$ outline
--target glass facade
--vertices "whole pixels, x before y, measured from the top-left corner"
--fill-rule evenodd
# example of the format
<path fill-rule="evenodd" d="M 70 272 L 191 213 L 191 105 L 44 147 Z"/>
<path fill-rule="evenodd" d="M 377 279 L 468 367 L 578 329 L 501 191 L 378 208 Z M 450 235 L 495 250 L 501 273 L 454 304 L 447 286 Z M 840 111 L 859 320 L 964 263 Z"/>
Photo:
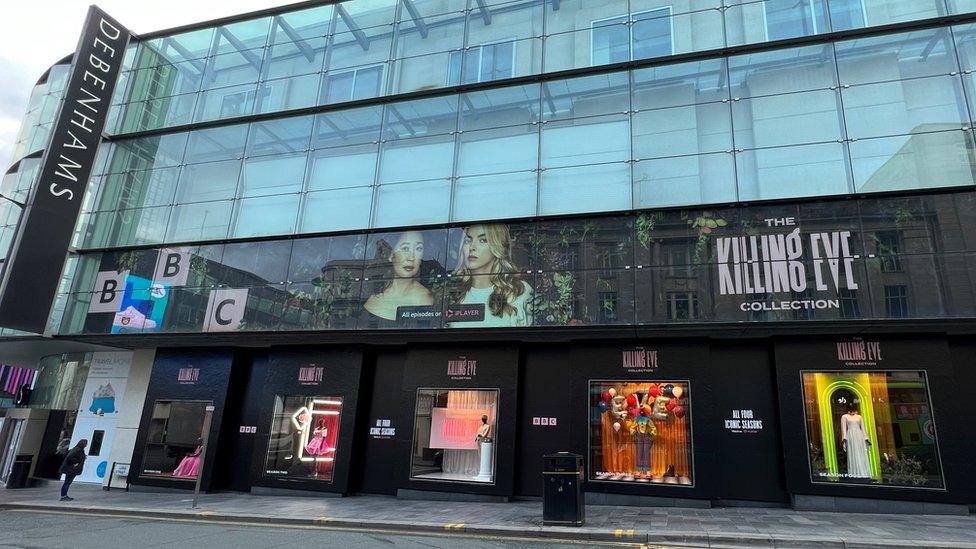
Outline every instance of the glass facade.
<path fill-rule="evenodd" d="M 976 192 L 953 193 L 737 207 L 658 210 L 589 218 L 501 223 L 473 223 L 443 228 L 113 251 L 78 254 L 71 290 L 62 295 L 62 333 L 419 329 L 775 321 L 963 317 L 976 315 L 972 276 L 976 246 L 969 229 L 976 206 Z"/>
<path fill-rule="evenodd" d="M 739 46 L 919 20 L 974 10 L 972 3 L 955 0 L 378 0 L 366 3 L 341 2 L 152 39 L 140 43 L 116 99 L 114 132 L 122 133 L 425 90 Z"/>
<path fill-rule="evenodd" d="M 92 182 L 76 245 L 84 249 L 311 233 L 495 219 L 915 189 L 968 186 L 976 183 L 971 107 L 974 26 L 967 25 L 877 36 L 669 65 L 491 89 L 117 141 L 113 142 Z"/>

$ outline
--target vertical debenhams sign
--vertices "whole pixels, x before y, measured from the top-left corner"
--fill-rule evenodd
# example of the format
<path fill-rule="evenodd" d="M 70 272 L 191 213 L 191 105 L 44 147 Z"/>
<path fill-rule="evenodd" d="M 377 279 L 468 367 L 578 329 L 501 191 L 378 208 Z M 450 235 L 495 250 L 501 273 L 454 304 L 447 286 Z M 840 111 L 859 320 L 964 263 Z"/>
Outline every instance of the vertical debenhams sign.
<path fill-rule="evenodd" d="M 0 326 L 43 334 L 60 277 L 62 268 L 100 140 L 115 85 L 130 36 L 130 32 L 95 6 L 91 6 L 74 58 L 74 64 L 65 92 L 60 114 L 56 120 L 38 177 L 22 215 L 15 238 L 5 265 L 0 291 Z"/>

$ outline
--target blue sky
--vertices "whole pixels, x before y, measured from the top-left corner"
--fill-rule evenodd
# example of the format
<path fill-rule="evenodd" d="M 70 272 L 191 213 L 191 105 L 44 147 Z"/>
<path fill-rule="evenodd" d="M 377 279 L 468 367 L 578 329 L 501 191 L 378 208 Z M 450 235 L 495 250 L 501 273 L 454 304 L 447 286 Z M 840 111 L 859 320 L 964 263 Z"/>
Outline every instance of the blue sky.
<path fill-rule="evenodd" d="M 3 16 L 0 26 L 0 89 L 0 163 L 4 172 L 14 159 L 10 157 L 32 86 L 48 67 L 74 50 L 89 5 L 92 0 L 7 0 L 2 8 Z M 298 0 L 269 1 L 265 0 L 95 0 L 96 4 L 137 34 L 144 33 L 210 19 L 293 3 Z"/>

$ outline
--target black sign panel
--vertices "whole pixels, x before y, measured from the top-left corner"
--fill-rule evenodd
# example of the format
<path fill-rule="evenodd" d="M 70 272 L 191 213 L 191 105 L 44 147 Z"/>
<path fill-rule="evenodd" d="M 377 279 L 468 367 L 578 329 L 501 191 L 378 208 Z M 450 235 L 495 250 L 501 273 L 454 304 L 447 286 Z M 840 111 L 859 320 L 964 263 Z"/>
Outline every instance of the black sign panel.
<path fill-rule="evenodd" d="M 22 216 L 0 285 L 0 325 L 37 333 L 43 332 L 56 291 L 62 268 L 100 140 L 113 92 L 130 36 L 129 31 L 93 5 L 89 10 L 85 25 L 74 56 L 74 66 L 67 85 L 60 114 L 54 123 L 50 144 L 45 153 L 38 178 Z"/>

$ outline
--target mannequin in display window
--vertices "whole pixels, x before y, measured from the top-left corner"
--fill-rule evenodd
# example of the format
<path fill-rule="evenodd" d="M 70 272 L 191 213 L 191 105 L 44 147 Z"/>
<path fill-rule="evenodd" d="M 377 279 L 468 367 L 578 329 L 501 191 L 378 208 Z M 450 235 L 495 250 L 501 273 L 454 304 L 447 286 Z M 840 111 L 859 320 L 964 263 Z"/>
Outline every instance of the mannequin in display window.
<path fill-rule="evenodd" d="M 292 427 L 292 453 L 284 459 L 290 460 L 300 455 L 300 451 L 303 439 L 308 426 L 309 411 L 306 406 L 302 406 L 293 414 L 291 419 Z"/>
<path fill-rule="evenodd" d="M 491 437 L 491 427 L 488 421 L 488 415 L 482 415 L 482 424 L 479 428 L 475 439 L 478 446 L 480 461 L 480 469 L 478 474 L 475 478 L 475 480 L 490 482 L 492 478 L 491 455 L 493 445 L 493 441 Z"/>
<path fill-rule="evenodd" d="M 202 447 L 202 439 L 198 438 L 196 442 L 197 447 L 194 451 L 184 456 L 184 457 L 171 475 L 179 478 L 196 478 L 199 473 L 201 461 Z"/>
<path fill-rule="evenodd" d="M 868 437 L 863 419 L 856 408 L 851 407 L 841 418 L 842 446 L 847 455 L 848 478 L 872 478 L 869 455 L 869 449 L 871 443 Z"/>

